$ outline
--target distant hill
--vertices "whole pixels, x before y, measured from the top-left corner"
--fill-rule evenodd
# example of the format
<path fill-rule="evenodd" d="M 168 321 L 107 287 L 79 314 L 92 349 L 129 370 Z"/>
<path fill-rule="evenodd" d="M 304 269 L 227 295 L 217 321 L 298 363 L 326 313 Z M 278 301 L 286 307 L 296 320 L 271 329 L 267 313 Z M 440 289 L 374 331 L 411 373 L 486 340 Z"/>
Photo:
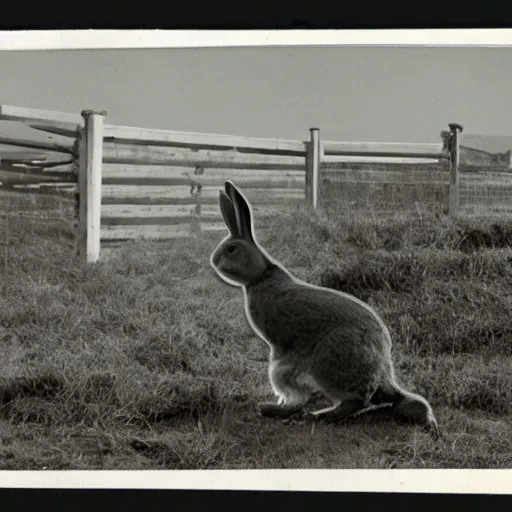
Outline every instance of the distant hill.
<path fill-rule="evenodd" d="M 503 169 L 509 169 L 512 171 L 511 159 L 512 153 L 512 136 L 473 134 L 467 134 L 463 132 L 460 136 L 460 164 L 462 170 L 475 167 L 482 168 L 489 167 L 490 170 Z M 449 131 L 442 131 L 441 137 L 446 145 L 448 139 Z"/>
<path fill-rule="evenodd" d="M 505 153 L 510 150 L 512 150 L 512 136 L 496 135 L 470 134 L 465 134 L 464 131 L 461 135 L 461 145 L 490 153 Z"/>
<path fill-rule="evenodd" d="M 462 133 L 460 141 L 461 166 L 485 166 L 509 168 L 511 165 L 512 143 L 512 136 L 498 136 L 474 134 L 466 134 Z"/>

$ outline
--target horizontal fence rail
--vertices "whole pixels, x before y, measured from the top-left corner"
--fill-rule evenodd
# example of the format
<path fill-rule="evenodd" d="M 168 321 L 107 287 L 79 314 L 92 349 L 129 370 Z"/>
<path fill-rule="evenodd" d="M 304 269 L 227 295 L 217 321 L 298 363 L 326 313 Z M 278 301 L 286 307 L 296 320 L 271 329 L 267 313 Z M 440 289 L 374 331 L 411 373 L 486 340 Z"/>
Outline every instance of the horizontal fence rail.
<path fill-rule="evenodd" d="M 114 126 L 106 125 L 104 129 L 104 141 L 109 142 L 120 142 L 124 144 L 147 145 L 154 147 L 161 147 L 166 146 L 179 148 L 229 150 L 246 153 L 273 154 L 291 156 L 304 156 L 306 149 L 306 144 L 301 141 L 266 139 L 253 138 L 223 135 L 186 132 L 178 132 L 159 130 L 153 130 L 122 126 Z"/>
<path fill-rule="evenodd" d="M 436 158 L 449 159 L 449 154 L 443 150 L 443 144 L 407 143 L 383 143 L 361 142 L 343 142 L 323 141 L 323 151 L 324 155 L 352 156 L 362 156 L 360 155 L 379 157 L 400 157 L 405 158 L 409 157 L 420 158 Z"/>
<path fill-rule="evenodd" d="M 147 146 L 129 143 L 111 142 L 105 142 L 103 150 L 103 162 L 108 163 L 127 164 L 143 166 L 147 165 L 180 166 L 194 167 L 198 165 L 211 167 L 245 169 L 284 169 L 299 169 L 304 167 L 304 157 L 290 157 L 278 155 L 251 155 L 234 152 L 201 150 L 189 151 L 156 146 Z"/>
<path fill-rule="evenodd" d="M 218 203 L 219 191 L 219 186 L 204 187 L 195 194 L 188 186 L 172 186 L 174 187 L 156 185 L 150 186 L 129 185 L 123 186 L 102 185 L 102 196 L 105 204 L 153 204 L 185 204 L 208 203 Z M 281 202 L 285 200 L 301 200 L 304 196 L 303 190 L 283 188 L 255 189 L 244 187 L 244 194 L 253 202 L 259 204 L 272 204 Z"/>
<path fill-rule="evenodd" d="M 72 127 L 74 126 L 83 124 L 83 120 L 80 114 L 76 114 L 53 111 L 5 105 L 0 105 L 0 120 L 20 121 L 26 123 L 34 123 L 49 124 L 56 123 Z"/>
<path fill-rule="evenodd" d="M 273 170 L 249 169 L 245 170 L 225 168 L 201 168 L 199 173 L 195 173 L 194 168 L 188 167 L 155 166 L 151 165 L 140 166 L 128 164 L 112 164 L 104 163 L 102 169 L 104 185 L 139 185 L 192 186 L 196 185 L 207 186 L 223 186 L 226 180 L 232 180 L 242 186 L 249 185 L 253 188 L 266 188 L 270 185 L 281 188 L 291 188 L 304 189 L 304 170 Z"/>
<path fill-rule="evenodd" d="M 58 153 L 73 154 L 73 141 L 70 141 L 67 137 L 63 137 L 56 135 L 46 137 L 39 137 L 39 140 L 34 138 L 33 134 L 6 135 L 0 134 L 0 144 L 4 144 L 19 147 L 23 147 L 33 149 L 49 150 Z"/>

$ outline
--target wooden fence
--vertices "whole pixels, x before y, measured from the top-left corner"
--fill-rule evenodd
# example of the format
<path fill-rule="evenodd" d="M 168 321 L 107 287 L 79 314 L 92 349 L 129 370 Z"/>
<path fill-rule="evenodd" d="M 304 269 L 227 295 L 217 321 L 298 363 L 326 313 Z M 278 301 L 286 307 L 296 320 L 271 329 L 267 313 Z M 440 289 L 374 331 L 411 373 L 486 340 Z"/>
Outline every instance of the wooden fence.
<path fill-rule="evenodd" d="M 2 171 L 12 176 L 7 186 L 20 189 L 48 190 L 77 199 L 79 249 L 85 261 L 94 262 L 99 259 L 101 243 L 144 237 L 155 238 L 171 238 L 189 236 L 191 232 L 213 233 L 226 231 L 218 206 L 218 192 L 228 178 L 241 186 L 253 205 L 258 223 L 287 205 L 305 202 L 317 209 L 329 194 L 329 179 L 343 181 L 350 171 L 353 180 L 357 173 L 345 167 L 348 161 L 362 157 L 374 161 L 384 158 L 409 158 L 426 162 L 427 168 L 420 170 L 416 165 L 393 176 L 380 177 L 382 181 L 394 179 L 403 184 L 407 177 L 422 173 L 425 181 L 441 178 L 428 167 L 430 161 L 447 163 L 450 171 L 441 175 L 449 190 L 449 212 L 456 215 L 458 209 L 458 136 L 462 127 L 450 124 L 449 136 L 438 144 L 357 143 L 322 141 L 319 128 L 311 128 L 309 140 L 303 141 L 263 139 L 234 136 L 168 131 L 109 125 L 104 123 L 105 112 L 83 111 L 81 115 L 76 115 L 6 106 L 0 106 L 0 120 L 18 123 L 26 131 L 7 135 L 0 133 L 0 143 L 33 152 L 45 151 L 45 160 L 37 160 L 37 155 L 24 155 L 25 163 L 20 166 L 20 159 L 2 164 Z M 368 181 L 368 171 L 359 170 L 359 176 Z"/>
<path fill-rule="evenodd" d="M 218 207 L 218 192 L 228 178 L 241 186 L 253 205 L 259 223 L 284 207 L 305 201 L 305 165 L 308 142 L 265 139 L 144 129 L 103 124 L 105 112 L 84 111 L 81 116 L 6 106 L 1 106 L 0 120 L 24 122 L 25 133 L 5 136 L 0 141 L 13 146 L 44 150 L 70 155 L 70 161 L 60 165 L 59 171 L 52 174 L 49 166 L 56 164 L 53 157 L 49 163 L 14 164 L 3 169 L 10 174 L 9 186 L 18 190 L 49 191 L 76 196 L 78 203 L 78 234 L 80 251 L 89 262 L 98 261 L 101 244 L 137 238 L 154 238 L 163 239 L 189 236 L 191 232 L 213 233 L 227 231 Z"/>

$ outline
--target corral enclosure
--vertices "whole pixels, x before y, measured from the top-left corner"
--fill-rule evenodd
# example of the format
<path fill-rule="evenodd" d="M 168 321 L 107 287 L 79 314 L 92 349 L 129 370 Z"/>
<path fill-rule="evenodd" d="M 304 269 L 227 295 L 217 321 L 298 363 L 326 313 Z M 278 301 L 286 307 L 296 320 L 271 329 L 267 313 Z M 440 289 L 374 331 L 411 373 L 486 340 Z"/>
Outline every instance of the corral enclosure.
<path fill-rule="evenodd" d="M 431 207 L 456 215 L 479 214 L 508 211 L 511 186 L 510 152 L 495 153 L 463 146 L 462 126 L 450 125 L 450 130 L 441 132 L 439 143 L 421 143 L 339 142 L 322 140 L 319 128 L 310 129 L 310 138 L 304 141 L 261 139 L 237 136 L 145 129 L 104 124 L 104 113 L 85 112 L 81 115 L 3 106 L 0 111 L 0 128 L 1 190 L 16 193 L 47 194 L 62 198 L 67 214 L 72 210 L 75 214 L 79 247 L 87 261 L 97 261 L 101 244 L 110 245 L 136 238 L 170 239 L 189 236 L 194 233 L 222 235 L 226 230 L 218 206 L 218 192 L 226 180 L 231 180 L 241 187 L 253 206 L 256 224 L 262 227 L 273 214 L 302 203 L 328 208 L 333 213 L 353 207 L 368 207 L 377 212 L 404 210 Z"/>

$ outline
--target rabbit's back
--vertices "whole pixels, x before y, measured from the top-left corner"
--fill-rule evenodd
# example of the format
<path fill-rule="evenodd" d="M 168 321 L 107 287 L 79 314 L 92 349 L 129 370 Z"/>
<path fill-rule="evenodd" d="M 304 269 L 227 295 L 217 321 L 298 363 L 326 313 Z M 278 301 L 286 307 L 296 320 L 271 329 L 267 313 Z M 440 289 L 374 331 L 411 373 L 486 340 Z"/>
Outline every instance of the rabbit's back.
<path fill-rule="evenodd" d="M 335 332 L 342 333 L 339 343 L 352 346 L 359 345 L 361 349 L 370 348 L 374 352 L 389 350 L 391 343 L 388 331 L 381 319 L 371 308 L 352 296 L 326 288 L 317 287 L 295 280 L 276 284 L 272 282 L 261 283 L 246 291 L 246 311 L 249 322 L 270 345 L 279 353 L 293 352 L 298 355 L 310 355 L 322 339 L 330 338 L 329 333 Z M 345 349 L 340 345 L 340 351 Z M 349 346 L 346 350 L 353 350 Z"/>

